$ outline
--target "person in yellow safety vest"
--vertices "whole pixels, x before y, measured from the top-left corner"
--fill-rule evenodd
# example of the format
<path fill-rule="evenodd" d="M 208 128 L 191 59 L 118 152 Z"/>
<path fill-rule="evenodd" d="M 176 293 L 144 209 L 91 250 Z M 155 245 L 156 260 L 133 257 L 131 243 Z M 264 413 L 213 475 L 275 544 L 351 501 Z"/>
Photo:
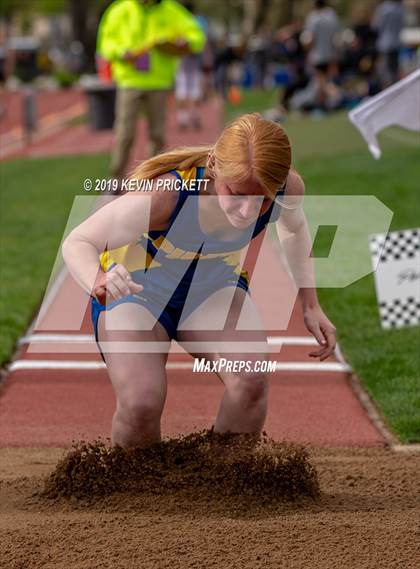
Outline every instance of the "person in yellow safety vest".
<path fill-rule="evenodd" d="M 115 129 L 116 138 L 111 161 L 111 176 L 122 179 L 129 159 L 129 155 L 135 136 L 137 114 L 140 105 L 144 106 L 149 132 L 149 154 L 154 155 L 162 151 L 165 145 L 165 127 L 167 96 L 173 85 L 179 60 L 183 55 L 202 52 L 206 41 L 206 37 L 193 15 L 179 3 L 174 0 L 116 0 L 106 10 L 99 24 L 97 43 L 97 54 L 111 62 L 112 76 L 117 86 L 116 114 Z"/>

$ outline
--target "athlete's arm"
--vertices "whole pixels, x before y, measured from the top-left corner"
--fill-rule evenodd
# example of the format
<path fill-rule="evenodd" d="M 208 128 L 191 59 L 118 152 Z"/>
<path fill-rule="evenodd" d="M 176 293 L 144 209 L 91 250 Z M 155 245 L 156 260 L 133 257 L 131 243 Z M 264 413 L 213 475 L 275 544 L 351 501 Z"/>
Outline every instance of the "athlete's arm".
<path fill-rule="evenodd" d="M 312 257 L 311 256 L 312 242 L 307 222 L 302 205 L 305 189 L 303 180 L 296 171 L 291 170 L 288 177 L 284 197 L 284 202 L 280 217 L 276 223 L 276 229 L 294 279 L 299 291 L 298 294 L 302 305 L 305 324 L 308 329 L 314 336 L 322 348 L 309 354 L 314 357 L 320 357 L 321 361 L 325 359 L 333 352 L 336 342 L 336 333 L 335 328 L 320 307 L 315 286 Z"/>
<path fill-rule="evenodd" d="M 285 192 L 280 202 L 282 206 L 281 213 L 276 224 L 277 233 L 287 257 L 288 262 L 295 281 L 298 287 L 306 287 L 302 291 L 307 290 L 303 294 L 302 301 L 304 305 L 312 305 L 317 303 L 316 291 L 314 289 L 314 282 L 312 260 L 310 257 L 311 245 L 311 238 L 302 205 L 305 191 L 304 181 L 296 171 L 291 170 L 287 179 Z M 307 294 L 308 290 L 311 290 L 311 297 Z"/>
<path fill-rule="evenodd" d="M 100 294 L 107 292 L 110 299 L 115 299 L 128 294 L 141 291 L 142 287 L 131 280 L 130 275 L 122 265 L 118 265 L 107 273 L 103 273 L 99 260 L 99 255 L 106 249 L 111 250 L 135 241 L 144 233 L 152 229 L 165 229 L 175 205 L 177 197 L 177 192 L 156 190 L 156 181 L 160 178 L 174 178 L 170 173 L 155 179 L 152 191 L 129 192 L 104 206 L 95 212 L 71 232 L 63 243 L 62 248 L 63 257 L 70 272 L 78 284 L 86 291 L 96 297 Z"/>

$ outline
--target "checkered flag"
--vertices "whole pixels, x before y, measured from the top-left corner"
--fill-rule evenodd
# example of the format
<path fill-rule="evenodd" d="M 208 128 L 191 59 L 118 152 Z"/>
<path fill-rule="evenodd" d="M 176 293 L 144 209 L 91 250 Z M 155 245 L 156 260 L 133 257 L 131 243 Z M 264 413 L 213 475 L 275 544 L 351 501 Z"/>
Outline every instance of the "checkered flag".
<path fill-rule="evenodd" d="M 381 324 L 384 329 L 398 328 L 420 324 L 420 230 L 415 228 L 410 230 L 397 231 L 386 234 L 377 234 L 370 237 L 370 248 L 375 278 Z"/>

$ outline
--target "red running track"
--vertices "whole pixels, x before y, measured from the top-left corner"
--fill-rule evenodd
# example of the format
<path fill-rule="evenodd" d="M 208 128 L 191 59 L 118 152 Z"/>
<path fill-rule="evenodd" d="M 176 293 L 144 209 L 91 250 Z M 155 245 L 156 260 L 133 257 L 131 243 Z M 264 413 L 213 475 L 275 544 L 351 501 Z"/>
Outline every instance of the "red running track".
<path fill-rule="evenodd" d="M 91 336 L 92 330 L 86 296 L 68 274 L 63 273 L 61 278 L 47 294 L 40 316 L 22 341 L 9 372 L 0 401 L 0 446 L 69 446 L 74 439 L 109 438 L 111 420 L 116 401 L 106 372 Z M 323 445 L 344 445 L 373 446 L 384 445 L 386 441 L 371 421 L 351 387 L 346 364 L 333 357 L 321 365 L 307 355 L 314 348 L 309 343 L 313 340 L 304 326 L 300 309 L 294 302 L 295 292 L 278 252 L 267 235 L 261 247 L 251 284 L 252 295 L 261 313 L 270 338 L 287 340 L 284 346 L 272 344 L 274 351 L 270 357 L 277 360 L 282 368 L 271 375 L 269 406 L 266 430 L 275 439 Z M 193 373 L 188 366 L 193 360 L 174 343 L 168 364 L 168 395 L 162 421 L 163 435 L 173 435 L 211 427 L 224 388 L 213 374 Z M 74 136 L 82 137 L 79 126 L 76 133 L 66 131 L 53 137 L 50 144 L 78 152 L 85 148 L 81 141 L 74 147 Z M 204 115 L 209 143 L 217 137 L 217 125 L 214 117 L 221 114 L 218 101 L 210 102 Z M 51 365 L 65 365 L 90 366 L 90 369 L 21 369 L 25 366 L 46 365 Z M 139 159 L 145 139 L 143 129 L 139 126 L 139 136 L 133 159 Z M 180 143 L 171 116 L 169 144 Z M 75 336 L 81 342 L 63 343 L 57 333 Z M 107 133 L 98 135 L 98 145 L 113 142 Z M 86 133 L 84 145 L 92 148 L 93 133 Z M 197 142 L 188 136 L 188 144 Z M 46 151 L 46 141 L 40 149 Z"/>
<path fill-rule="evenodd" d="M 86 110 L 86 99 L 81 90 L 76 89 L 45 91 L 37 91 L 35 95 L 36 107 L 36 129 L 32 136 L 31 144 L 27 142 L 23 125 L 23 91 L 8 91 L 0 88 L 0 134 L 1 138 L 0 159 L 10 159 L 16 157 L 29 156 L 39 148 L 41 141 L 45 141 L 51 147 L 50 141 L 53 133 L 61 132 L 66 126 L 67 122 L 83 114 Z"/>

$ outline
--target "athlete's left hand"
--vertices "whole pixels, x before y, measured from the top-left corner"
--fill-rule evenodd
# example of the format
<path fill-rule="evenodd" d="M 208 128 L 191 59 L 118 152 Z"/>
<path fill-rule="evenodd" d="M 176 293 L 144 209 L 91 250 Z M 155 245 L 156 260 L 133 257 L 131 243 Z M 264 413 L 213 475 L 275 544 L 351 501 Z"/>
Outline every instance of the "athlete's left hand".
<path fill-rule="evenodd" d="M 321 362 L 322 361 L 329 357 L 334 351 L 336 344 L 336 329 L 320 307 L 308 308 L 304 310 L 304 321 L 307 328 L 313 335 L 322 347 L 319 349 L 308 353 L 312 357 L 319 357 Z"/>

